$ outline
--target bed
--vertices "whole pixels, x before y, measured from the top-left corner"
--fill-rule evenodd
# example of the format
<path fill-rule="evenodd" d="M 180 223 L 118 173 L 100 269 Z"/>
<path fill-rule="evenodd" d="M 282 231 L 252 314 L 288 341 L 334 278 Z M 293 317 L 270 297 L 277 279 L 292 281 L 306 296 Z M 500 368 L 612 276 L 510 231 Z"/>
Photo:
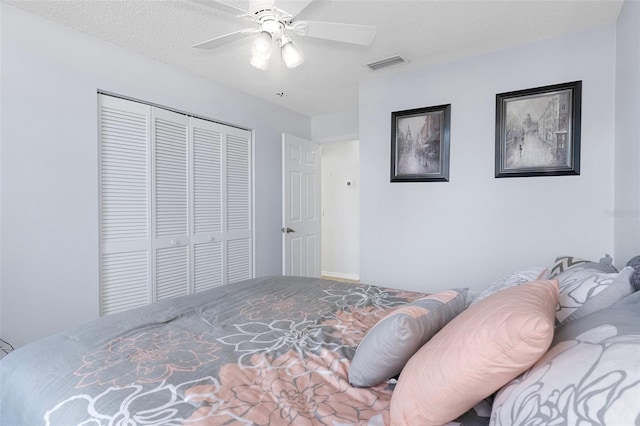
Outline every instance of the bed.
<path fill-rule="evenodd" d="M 424 295 L 372 286 L 300 277 L 265 277 L 221 287 L 193 295 L 158 303 L 100 319 L 38 341 L 13 352 L 1 361 L 2 381 L 2 425 L 9 425 L 134 425 L 222 424 L 293 425 L 317 424 L 336 425 L 360 424 L 379 425 L 387 424 L 392 385 L 386 383 L 370 388 L 353 388 L 348 381 L 349 364 L 357 346 L 371 326 L 390 311 Z"/>
<path fill-rule="evenodd" d="M 354 284 L 311 278 L 273 276 L 254 279 L 108 316 L 64 331 L 19 348 L 0 361 L 0 424 L 5 425 L 228 425 L 392 425 L 390 404 L 399 384 L 409 383 L 405 372 L 371 386 L 353 387 L 349 373 L 359 347 L 374 331 L 384 338 L 384 325 L 399 312 L 417 319 L 416 308 L 426 300 L 445 306 L 451 298 L 467 294 L 461 290 L 445 301 L 442 295 L 433 296 L 363 284 Z M 521 387 L 532 393 L 527 377 L 539 367 L 548 375 L 551 368 L 534 364 L 542 353 L 522 371 L 511 374 L 499 393 L 489 392 L 466 406 L 449 425 L 546 424 L 542 421 L 518 420 L 522 411 Z M 633 312 L 640 314 L 640 292 L 614 301 L 612 309 L 624 302 L 622 319 L 635 315 L 622 337 L 630 352 L 640 348 L 640 322 Z M 617 382 L 616 395 L 605 398 L 617 411 L 627 408 L 629 397 L 640 391 L 640 363 L 628 356 L 631 373 Z M 566 341 L 576 341 L 576 333 L 586 331 L 583 319 L 570 323 L 578 332 L 563 331 L 565 341 L 547 342 L 547 347 L 561 346 L 567 352 Z M 473 307 L 465 300 L 462 310 L 486 311 L 495 297 L 490 295 Z M 639 424 L 640 416 L 635 398 L 628 418 Z M 443 330 L 465 315 L 454 312 Z M 550 409 L 538 400 L 540 413 Z M 526 404 L 529 418 L 537 411 Z M 429 344 L 418 343 L 422 347 L 410 362 Z M 541 394 L 544 385 L 533 385 Z M 430 340 L 437 341 L 442 331 Z M 608 411 L 602 410 L 604 421 Z"/>

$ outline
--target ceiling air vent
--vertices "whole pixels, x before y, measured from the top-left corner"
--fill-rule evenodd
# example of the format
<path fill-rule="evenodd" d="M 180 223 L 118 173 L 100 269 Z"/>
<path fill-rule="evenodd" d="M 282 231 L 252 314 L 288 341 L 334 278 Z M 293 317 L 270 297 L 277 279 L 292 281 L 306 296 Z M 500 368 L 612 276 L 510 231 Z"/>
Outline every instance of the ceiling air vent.
<path fill-rule="evenodd" d="M 375 71 L 384 68 L 404 63 L 407 61 L 401 57 L 397 55 L 390 57 L 386 58 L 366 64 L 369 68 Z"/>

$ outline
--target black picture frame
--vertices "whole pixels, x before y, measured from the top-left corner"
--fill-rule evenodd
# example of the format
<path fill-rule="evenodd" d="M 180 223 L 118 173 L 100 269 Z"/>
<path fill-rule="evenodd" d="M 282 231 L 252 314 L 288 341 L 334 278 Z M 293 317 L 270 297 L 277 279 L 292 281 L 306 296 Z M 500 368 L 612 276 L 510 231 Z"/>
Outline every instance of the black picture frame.
<path fill-rule="evenodd" d="M 391 182 L 449 182 L 450 128 L 451 104 L 442 105 L 392 112 L 391 135 Z"/>
<path fill-rule="evenodd" d="M 514 177 L 580 175 L 581 100 L 582 80 L 565 83 L 497 94 L 496 99 L 495 164 L 495 178 Z"/>

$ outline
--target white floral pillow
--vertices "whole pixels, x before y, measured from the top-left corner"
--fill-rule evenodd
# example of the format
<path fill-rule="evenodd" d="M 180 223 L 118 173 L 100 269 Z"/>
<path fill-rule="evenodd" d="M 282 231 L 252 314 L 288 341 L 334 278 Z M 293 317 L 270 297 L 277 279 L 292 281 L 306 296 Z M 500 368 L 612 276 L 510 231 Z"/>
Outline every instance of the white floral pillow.
<path fill-rule="evenodd" d="M 565 324 L 612 305 L 634 291 L 630 281 L 634 268 L 626 267 L 618 273 L 606 273 L 593 269 L 571 269 L 560 274 L 555 277 L 559 281 L 560 295 L 556 316 L 559 325 Z"/>
<path fill-rule="evenodd" d="M 558 329 L 551 348 L 531 369 L 509 383 L 498 392 L 493 405 L 490 426 L 532 425 L 635 425 L 640 417 L 640 356 L 640 292 L 627 297 L 613 306 L 577 320 Z"/>

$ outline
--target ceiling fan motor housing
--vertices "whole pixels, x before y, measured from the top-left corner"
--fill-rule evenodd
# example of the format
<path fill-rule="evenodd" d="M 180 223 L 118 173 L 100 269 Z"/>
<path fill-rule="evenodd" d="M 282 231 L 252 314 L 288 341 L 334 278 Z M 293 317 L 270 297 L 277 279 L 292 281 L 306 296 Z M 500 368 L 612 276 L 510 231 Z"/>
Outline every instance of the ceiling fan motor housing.
<path fill-rule="evenodd" d="M 272 11 L 274 8 L 274 0 L 253 0 L 249 2 L 249 6 L 248 10 L 249 14 L 257 16 L 259 13 L 266 11 Z"/>
<path fill-rule="evenodd" d="M 279 39 L 283 35 L 284 25 L 272 14 L 268 15 L 265 15 L 260 18 L 259 21 L 261 25 L 261 31 L 269 33 L 274 41 Z"/>

